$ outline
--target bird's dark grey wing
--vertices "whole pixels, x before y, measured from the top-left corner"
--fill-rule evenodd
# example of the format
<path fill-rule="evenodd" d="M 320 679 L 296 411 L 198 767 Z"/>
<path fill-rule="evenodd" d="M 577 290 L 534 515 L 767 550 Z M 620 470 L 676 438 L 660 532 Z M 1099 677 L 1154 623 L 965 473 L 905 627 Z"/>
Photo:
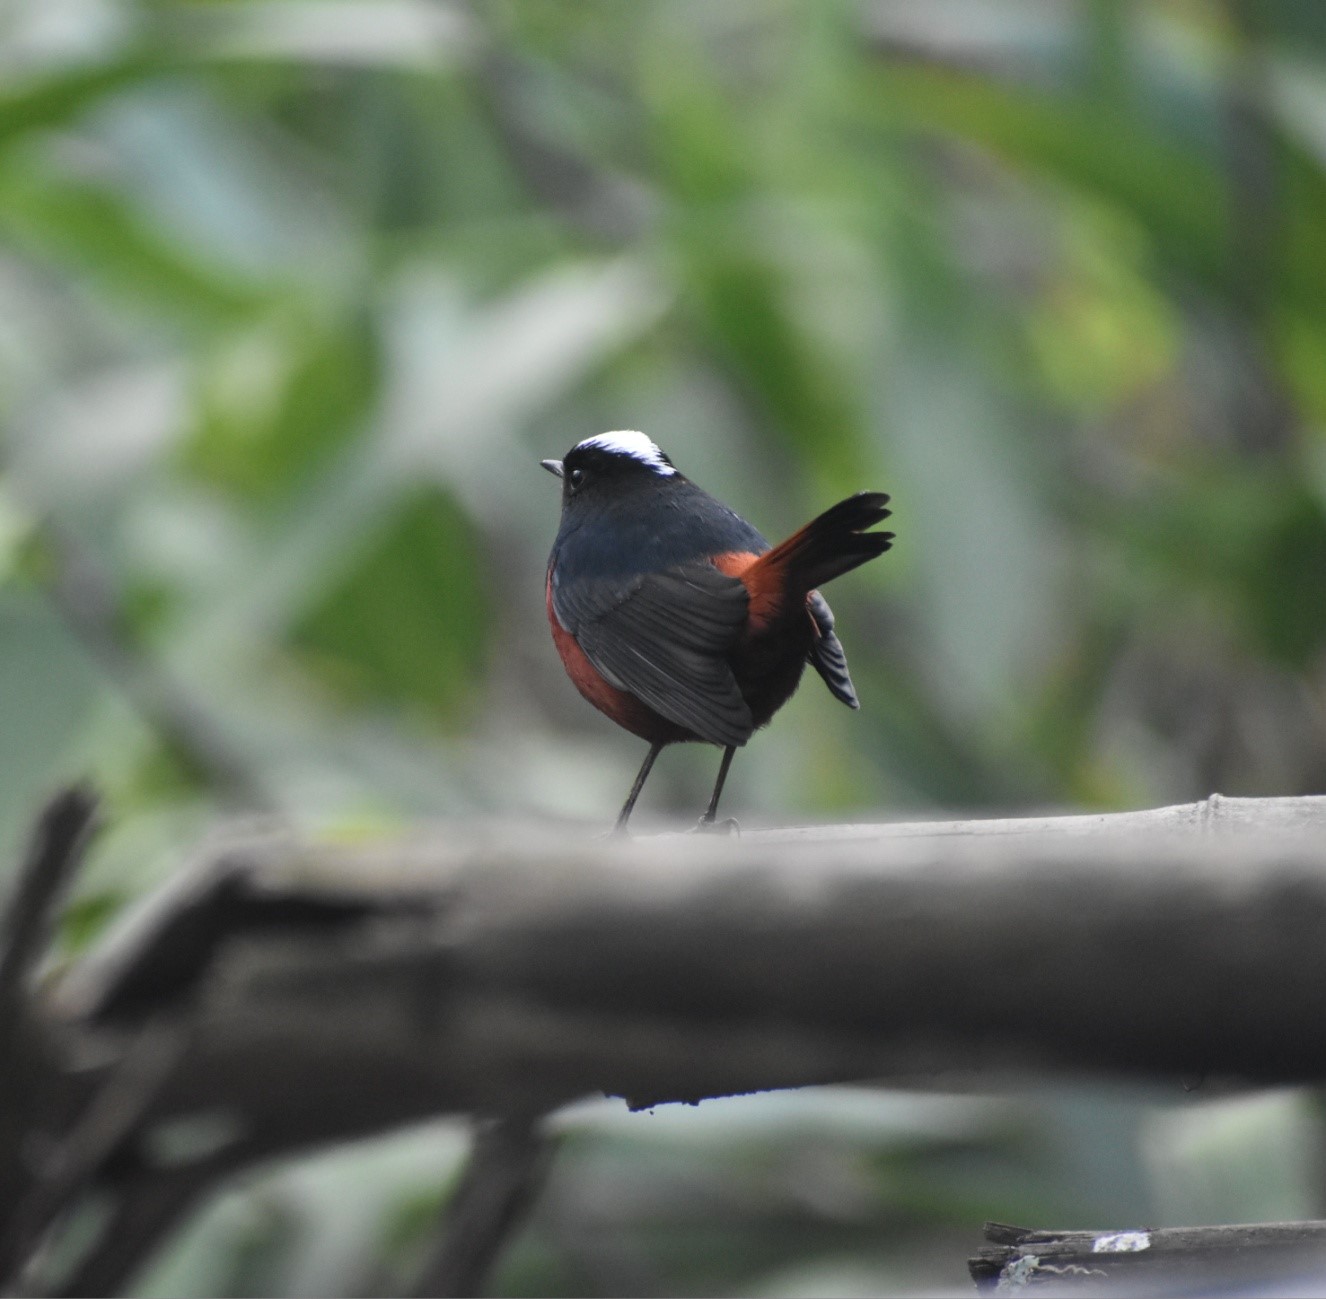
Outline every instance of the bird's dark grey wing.
<path fill-rule="evenodd" d="M 818 591 L 811 591 L 808 597 L 808 608 L 818 632 L 808 657 L 834 696 L 853 709 L 859 709 L 860 705 L 849 672 L 844 650 L 834 630 L 834 616 L 827 602 Z"/>
<path fill-rule="evenodd" d="M 743 745 L 754 730 L 750 710 L 740 693 L 726 658 L 748 620 L 748 593 L 740 580 L 723 574 L 707 563 L 694 563 L 629 579 L 596 579 L 552 584 L 553 613 L 573 636 L 592 665 L 611 684 L 634 695 L 664 717 L 711 743 L 726 745 Z"/>

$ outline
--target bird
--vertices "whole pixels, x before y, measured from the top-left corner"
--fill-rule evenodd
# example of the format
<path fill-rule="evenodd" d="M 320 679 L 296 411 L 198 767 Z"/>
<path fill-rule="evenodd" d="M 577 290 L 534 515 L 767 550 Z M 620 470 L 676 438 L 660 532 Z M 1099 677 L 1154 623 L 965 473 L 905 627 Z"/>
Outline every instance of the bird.
<path fill-rule="evenodd" d="M 717 807 L 734 755 L 795 693 L 807 662 L 815 668 L 834 697 L 854 710 L 860 707 L 831 609 L 817 588 L 890 549 L 894 533 L 867 530 L 890 515 L 888 494 L 862 491 L 833 506 L 775 547 L 752 524 L 685 476 L 652 439 L 638 430 L 618 430 L 586 437 L 559 459 L 539 462 L 562 481 L 561 515 L 546 574 L 546 608 L 554 642 L 570 680 L 589 703 L 650 746 L 613 829 L 622 835 L 658 754 L 669 744 L 701 740 L 723 748 L 718 775 L 699 830 L 735 829 L 735 823 L 717 824 Z"/>

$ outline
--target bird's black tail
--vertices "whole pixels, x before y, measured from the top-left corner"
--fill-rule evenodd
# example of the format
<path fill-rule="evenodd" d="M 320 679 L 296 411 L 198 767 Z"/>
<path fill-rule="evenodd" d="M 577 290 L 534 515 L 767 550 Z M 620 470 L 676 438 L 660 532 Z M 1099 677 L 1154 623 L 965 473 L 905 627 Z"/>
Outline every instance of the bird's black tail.
<path fill-rule="evenodd" d="M 860 705 L 850 674 L 844 650 L 834 630 L 834 616 L 826 600 L 818 591 L 812 591 L 806 602 L 817 634 L 807 657 L 835 697 L 852 709 L 859 709 Z"/>
<path fill-rule="evenodd" d="M 760 557 L 752 567 L 763 570 L 758 576 L 749 570 L 745 576 L 749 584 L 764 586 L 775 573 L 783 591 L 804 594 L 855 568 L 889 549 L 894 538 L 893 532 L 870 532 L 866 530 L 891 515 L 886 506 L 890 498 L 885 493 L 861 492 L 833 506 L 790 537 Z"/>

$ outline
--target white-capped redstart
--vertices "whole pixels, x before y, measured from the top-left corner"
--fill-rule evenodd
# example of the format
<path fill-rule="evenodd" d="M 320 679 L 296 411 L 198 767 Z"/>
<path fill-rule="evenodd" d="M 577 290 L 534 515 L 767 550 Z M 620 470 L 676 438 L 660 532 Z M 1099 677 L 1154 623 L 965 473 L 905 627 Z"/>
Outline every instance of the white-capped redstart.
<path fill-rule="evenodd" d="M 836 697 L 853 709 L 860 707 L 829 606 L 816 588 L 890 549 L 893 533 L 866 531 L 889 515 L 887 494 L 864 491 L 841 501 L 774 548 L 750 523 L 685 477 L 652 440 L 638 431 L 616 431 L 582 440 L 561 459 L 540 462 L 563 481 L 561 521 L 549 562 L 545 597 L 553 638 L 571 681 L 591 704 L 651 746 L 615 825 L 622 832 L 653 764 L 664 745 L 701 740 L 724 748 L 710 803 L 699 825 L 712 826 L 733 753 L 791 697 L 809 660 Z"/>

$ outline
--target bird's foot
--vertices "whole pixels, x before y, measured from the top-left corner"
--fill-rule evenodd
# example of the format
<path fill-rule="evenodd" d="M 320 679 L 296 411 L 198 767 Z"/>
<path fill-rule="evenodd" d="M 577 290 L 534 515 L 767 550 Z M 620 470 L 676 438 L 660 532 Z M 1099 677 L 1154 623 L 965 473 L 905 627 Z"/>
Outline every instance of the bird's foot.
<path fill-rule="evenodd" d="M 701 817 L 691 833 L 698 833 L 719 834 L 740 837 L 740 826 L 734 818 L 726 818 L 719 820 L 708 817 Z"/>

